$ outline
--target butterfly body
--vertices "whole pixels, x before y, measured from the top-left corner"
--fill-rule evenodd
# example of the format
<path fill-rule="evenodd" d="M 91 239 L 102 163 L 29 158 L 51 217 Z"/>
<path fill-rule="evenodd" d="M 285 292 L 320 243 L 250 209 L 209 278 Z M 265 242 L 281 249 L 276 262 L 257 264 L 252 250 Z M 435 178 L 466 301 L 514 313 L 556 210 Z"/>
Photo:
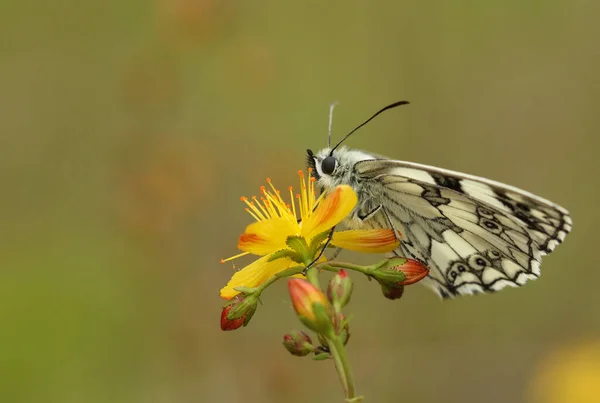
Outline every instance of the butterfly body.
<path fill-rule="evenodd" d="M 314 169 L 318 183 L 325 192 L 343 183 L 352 186 L 358 197 L 358 203 L 346 221 L 350 228 L 392 228 L 398 232 L 401 243 L 395 254 L 419 260 L 429 267 L 430 272 L 425 282 L 443 297 L 498 291 L 507 286 L 517 287 L 539 276 L 541 259 L 563 241 L 572 224 L 568 211 L 558 205 L 520 189 L 487 179 L 434 167 L 391 159 L 342 146 L 333 150 L 326 148 L 315 154 L 308 152 L 308 165 Z"/>

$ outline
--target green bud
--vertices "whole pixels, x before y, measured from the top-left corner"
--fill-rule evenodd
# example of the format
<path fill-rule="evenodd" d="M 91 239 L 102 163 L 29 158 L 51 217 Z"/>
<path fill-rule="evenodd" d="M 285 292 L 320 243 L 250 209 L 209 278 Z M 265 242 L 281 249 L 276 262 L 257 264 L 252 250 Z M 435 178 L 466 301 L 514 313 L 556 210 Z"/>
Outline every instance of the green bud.
<path fill-rule="evenodd" d="M 353 288 L 353 284 L 346 271 L 341 269 L 330 281 L 328 285 L 327 292 L 327 296 L 329 300 L 334 306 L 338 308 L 342 308 L 349 302 L 352 292 Z"/>
<path fill-rule="evenodd" d="M 237 319 L 245 316 L 247 320 L 244 324 L 244 327 L 253 315 L 256 310 L 257 306 L 257 298 L 253 294 L 247 295 L 239 294 L 227 305 L 232 307 L 228 310 L 227 319 Z"/>
<path fill-rule="evenodd" d="M 376 270 L 370 271 L 369 275 L 376 279 L 380 284 L 395 284 L 400 283 L 405 280 L 405 275 L 400 271 L 394 270 L 393 266 L 390 268 L 384 267 Z"/>
<path fill-rule="evenodd" d="M 283 336 L 283 344 L 286 349 L 293 355 L 298 356 L 305 356 L 316 351 L 315 346 L 313 346 L 312 341 L 308 335 L 304 331 L 293 330 Z"/>

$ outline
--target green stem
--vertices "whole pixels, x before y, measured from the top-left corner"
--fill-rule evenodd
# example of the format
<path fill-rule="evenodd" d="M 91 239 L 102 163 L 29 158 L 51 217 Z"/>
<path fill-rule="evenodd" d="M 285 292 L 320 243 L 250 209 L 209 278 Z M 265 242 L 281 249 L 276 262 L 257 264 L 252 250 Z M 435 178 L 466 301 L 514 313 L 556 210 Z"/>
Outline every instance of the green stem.
<path fill-rule="evenodd" d="M 332 357 L 346 396 L 346 401 L 350 402 L 350 401 L 354 402 L 358 401 L 356 394 L 353 376 L 343 343 L 339 336 L 335 334 L 327 337 L 327 340 Z"/>
<path fill-rule="evenodd" d="M 368 276 L 370 275 L 372 269 L 371 266 L 362 266 L 344 262 L 331 261 L 318 265 L 320 269 L 332 271 L 339 271 L 339 269 L 346 269 L 360 272 Z"/>
<path fill-rule="evenodd" d="M 318 288 L 320 288 L 318 277 L 318 272 L 317 267 L 313 266 L 308 269 L 308 270 L 306 274 L 306 277 L 309 282 L 313 285 Z"/>

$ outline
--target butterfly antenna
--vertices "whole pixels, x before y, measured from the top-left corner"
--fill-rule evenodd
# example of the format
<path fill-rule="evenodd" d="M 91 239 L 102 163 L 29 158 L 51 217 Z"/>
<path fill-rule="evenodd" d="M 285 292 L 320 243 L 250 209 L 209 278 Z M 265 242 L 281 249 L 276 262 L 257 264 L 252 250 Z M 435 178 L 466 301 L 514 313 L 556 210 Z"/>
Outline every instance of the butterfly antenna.
<path fill-rule="evenodd" d="M 332 147 L 331 146 L 332 128 L 333 112 L 338 103 L 337 101 L 336 101 L 331 104 L 330 103 L 329 114 L 328 134 L 328 148 Z"/>
<path fill-rule="evenodd" d="M 368 119 L 354 129 L 350 132 L 344 137 L 332 148 L 330 152 L 330 156 L 332 156 L 335 149 L 341 144 L 351 135 L 359 129 L 368 123 L 380 114 L 390 109 L 394 108 L 398 106 L 409 104 L 409 101 L 399 101 L 392 104 L 386 106 L 378 111 Z"/>

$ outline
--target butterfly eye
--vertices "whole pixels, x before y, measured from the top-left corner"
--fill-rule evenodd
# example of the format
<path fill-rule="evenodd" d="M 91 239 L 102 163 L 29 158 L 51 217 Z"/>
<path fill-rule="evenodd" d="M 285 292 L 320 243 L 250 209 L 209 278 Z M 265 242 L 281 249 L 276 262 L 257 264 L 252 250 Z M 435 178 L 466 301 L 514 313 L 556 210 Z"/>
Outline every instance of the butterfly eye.
<path fill-rule="evenodd" d="M 324 158 L 321 163 L 321 171 L 325 174 L 329 175 L 332 174 L 337 166 L 337 162 L 336 158 L 332 156 L 327 156 L 329 157 Z"/>

